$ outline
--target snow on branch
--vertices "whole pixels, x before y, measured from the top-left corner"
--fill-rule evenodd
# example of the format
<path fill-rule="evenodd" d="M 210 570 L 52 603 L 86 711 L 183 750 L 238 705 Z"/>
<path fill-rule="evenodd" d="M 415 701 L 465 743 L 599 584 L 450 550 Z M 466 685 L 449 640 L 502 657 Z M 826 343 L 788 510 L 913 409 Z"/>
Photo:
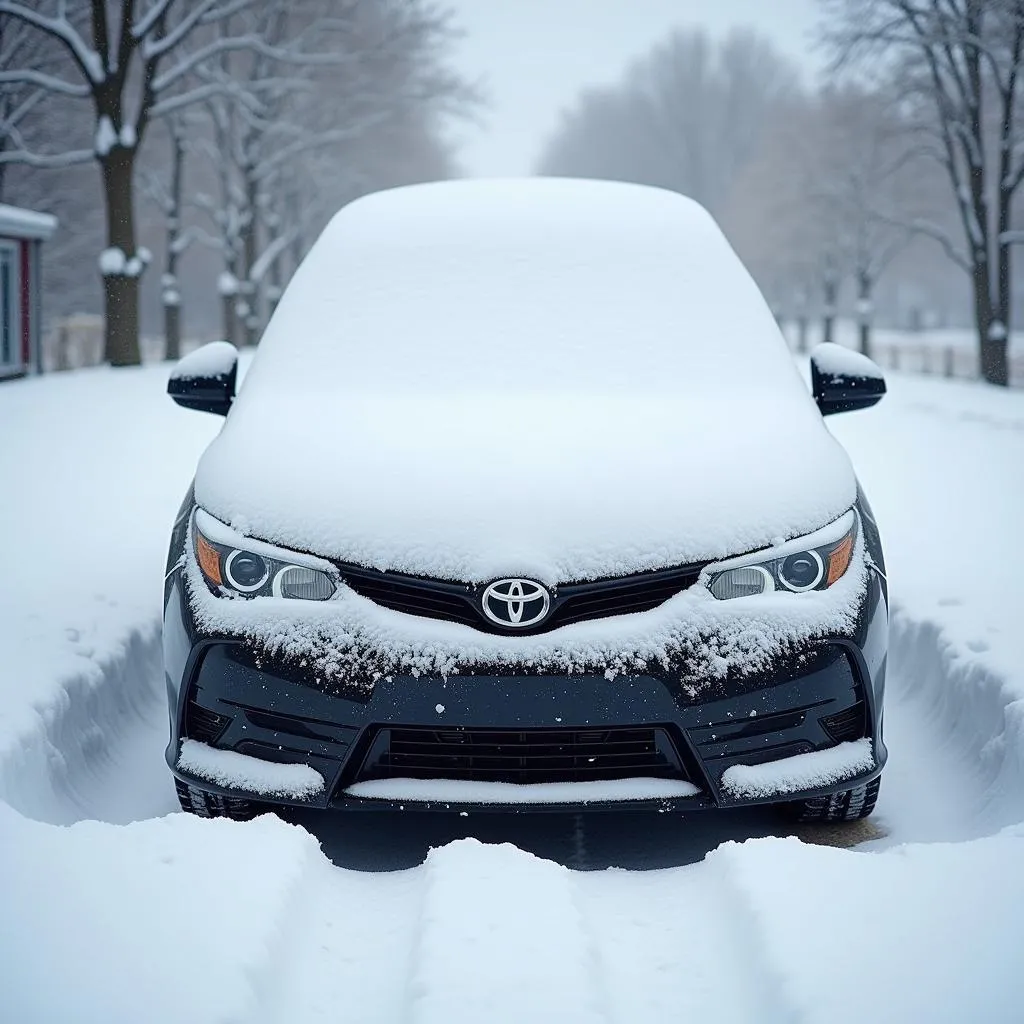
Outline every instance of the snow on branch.
<path fill-rule="evenodd" d="M 233 0 L 223 3 L 218 0 L 193 0 L 190 11 L 171 30 L 164 35 L 152 37 L 152 30 L 159 22 L 159 17 L 151 20 L 147 17 L 141 24 L 132 31 L 137 40 L 142 40 L 142 51 L 144 60 L 150 61 L 160 57 L 179 46 L 199 24 L 208 24 L 223 20 L 252 6 L 257 0 Z M 165 7 L 169 6 L 161 0 Z"/>
<path fill-rule="evenodd" d="M 90 96 L 90 90 L 88 86 L 82 83 L 70 82 L 57 76 L 51 75 L 32 69 L 0 71 L 0 84 L 23 84 L 36 86 L 49 92 L 76 98 L 84 98 Z"/>
<path fill-rule="evenodd" d="M 101 85 L 105 77 L 103 63 L 98 53 L 88 45 L 80 34 L 64 16 L 48 17 L 22 4 L 5 0 L 0 0 L 0 15 L 7 15 L 34 27 L 63 43 L 73 57 L 87 79 L 95 85 Z"/>

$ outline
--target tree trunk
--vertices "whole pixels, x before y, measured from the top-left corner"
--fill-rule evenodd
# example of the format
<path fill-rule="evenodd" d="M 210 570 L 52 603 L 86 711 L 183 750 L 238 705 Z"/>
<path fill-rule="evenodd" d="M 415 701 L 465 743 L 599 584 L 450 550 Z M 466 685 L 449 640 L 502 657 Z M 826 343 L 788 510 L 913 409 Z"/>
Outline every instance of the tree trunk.
<path fill-rule="evenodd" d="M 988 382 L 996 385 L 1005 386 L 1008 382 L 1007 347 L 1007 327 L 1009 308 L 1008 281 L 1006 292 L 997 296 L 996 305 L 992 303 L 989 260 L 983 257 L 977 258 L 973 269 L 972 280 L 975 316 L 979 345 L 979 365 L 981 377 Z M 1005 258 L 1008 267 L 1008 252 Z"/>
<path fill-rule="evenodd" d="M 255 346 L 259 339 L 260 317 L 258 283 L 253 277 L 253 269 L 258 257 L 259 192 L 257 182 L 251 167 L 244 170 L 246 185 L 246 202 L 248 219 L 244 230 L 242 252 L 243 267 L 240 282 L 240 293 L 244 311 L 241 315 L 244 343 L 249 346 Z"/>
<path fill-rule="evenodd" d="M 161 284 L 164 313 L 165 359 L 177 361 L 181 354 L 181 298 L 178 277 L 179 247 L 182 235 L 181 218 L 185 148 L 183 129 L 180 123 L 174 122 L 171 127 L 172 160 L 167 223 L 165 270 Z"/>
<path fill-rule="evenodd" d="M 872 301 L 873 282 L 870 273 L 866 270 L 862 269 L 857 272 L 857 310 L 859 334 L 859 350 L 864 355 L 870 357 L 871 353 L 871 324 L 873 308 Z"/>
<path fill-rule="evenodd" d="M 829 275 L 824 278 L 823 285 L 823 343 L 830 343 L 834 342 L 834 325 L 836 313 L 838 296 L 838 278 Z"/>
<path fill-rule="evenodd" d="M 181 357 L 181 333 L 180 326 L 181 320 L 179 304 L 165 302 L 163 307 L 164 313 L 165 359 L 176 361 Z"/>
<path fill-rule="evenodd" d="M 107 222 L 107 246 L 110 251 L 119 250 L 123 257 L 119 263 L 111 260 L 103 271 L 105 310 L 105 359 L 113 366 L 138 365 L 141 361 L 139 343 L 139 278 L 142 268 L 136 254 L 133 195 L 134 150 L 116 145 L 101 162 L 101 166 Z"/>
<path fill-rule="evenodd" d="M 231 344 L 236 344 L 236 318 L 235 311 L 236 295 L 233 291 L 232 293 L 222 293 L 221 297 L 222 305 L 222 317 L 223 339 Z"/>

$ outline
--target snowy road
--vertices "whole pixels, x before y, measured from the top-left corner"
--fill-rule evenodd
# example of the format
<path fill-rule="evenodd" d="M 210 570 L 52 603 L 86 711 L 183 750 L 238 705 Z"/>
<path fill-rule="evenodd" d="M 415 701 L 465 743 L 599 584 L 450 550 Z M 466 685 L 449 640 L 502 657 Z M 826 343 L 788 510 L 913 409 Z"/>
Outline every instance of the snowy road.
<path fill-rule="evenodd" d="M 8 554 L 8 578 L 20 584 L 0 591 L 0 637 L 7 655 L 0 683 L 0 888 L 0 956 L 5 994 L 1 1019 L 22 1022 L 180 1022 L 185 999 L 191 1021 L 316 1022 L 628 1021 L 696 1017 L 721 1021 L 1018 1021 L 1024 990 L 1024 640 L 1020 630 L 1022 558 L 1015 541 L 1024 492 L 1024 396 L 900 378 L 878 411 L 838 423 L 836 431 L 851 450 L 886 535 L 896 603 L 885 728 L 891 757 L 872 824 L 787 834 L 767 810 L 697 815 L 379 815 L 208 822 L 180 815 L 161 757 L 166 728 L 155 623 L 166 527 L 211 422 L 174 411 L 162 398 L 157 370 L 80 374 L 4 387 L 0 408 L 39 449 L 0 456 L 1 477 L 29 501 L 0 507 L 0 530 L 21 542 Z M 48 567 L 75 564 L 74 574 L 38 573 L 37 553 L 49 544 Z M 77 432 L 60 431 L 57 410 L 80 413 Z M 108 502 L 115 485 L 127 493 L 123 503 Z"/>

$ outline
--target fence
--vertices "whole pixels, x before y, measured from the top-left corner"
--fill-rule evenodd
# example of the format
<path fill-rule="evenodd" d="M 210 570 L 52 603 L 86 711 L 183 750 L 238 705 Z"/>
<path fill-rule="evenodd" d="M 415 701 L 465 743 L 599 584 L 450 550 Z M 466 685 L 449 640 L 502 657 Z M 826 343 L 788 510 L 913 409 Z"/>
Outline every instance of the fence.
<path fill-rule="evenodd" d="M 878 364 L 884 368 L 913 373 L 942 376 L 948 378 L 978 380 L 981 376 L 978 350 L 958 345 L 914 344 L 909 342 L 895 343 L 877 343 L 872 346 L 872 356 Z M 1024 387 L 1024 353 L 1019 348 L 1008 355 L 1010 386 Z"/>
<path fill-rule="evenodd" d="M 77 314 L 57 320 L 42 337 L 42 368 L 44 372 L 67 370 L 100 365 L 103 361 L 104 349 L 104 321 L 102 316 L 94 314 Z M 162 336 L 142 335 L 140 339 L 140 352 L 143 363 L 157 362 L 164 358 L 164 340 Z M 182 354 L 196 348 L 201 342 L 194 339 L 182 339 Z"/>

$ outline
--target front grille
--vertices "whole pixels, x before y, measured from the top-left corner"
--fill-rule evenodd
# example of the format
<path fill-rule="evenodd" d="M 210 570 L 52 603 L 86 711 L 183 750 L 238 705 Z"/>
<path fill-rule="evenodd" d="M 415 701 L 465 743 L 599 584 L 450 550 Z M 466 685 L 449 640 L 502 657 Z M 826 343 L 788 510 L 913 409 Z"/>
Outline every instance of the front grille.
<path fill-rule="evenodd" d="M 545 631 L 574 622 L 651 610 L 698 581 L 703 564 L 695 564 L 675 568 L 610 579 L 564 585 L 553 590 L 550 615 L 534 629 L 513 631 L 524 635 Z M 345 565 L 341 570 L 345 582 L 356 592 L 382 606 L 409 614 L 458 622 L 491 632 L 507 632 L 486 619 L 481 611 L 480 598 L 483 587 L 383 572 Z"/>
<path fill-rule="evenodd" d="M 380 727 L 362 764 L 357 780 L 389 778 L 414 778 L 509 782 L 521 784 L 647 777 L 686 779 L 686 774 L 666 727 L 507 730 L 466 728 L 441 730 L 424 727 Z"/>
<path fill-rule="evenodd" d="M 821 723 L 826 732 L 837 742 L 862 739 L 866 732 L 866 706 L 863 701 L 859 701 L 848 709 L 822 718 Z"/>
<path fill-rule="evenodd" d="M 575 584 L 560 588 L 554 610 L 545 626 L 549 628 L 590 619 L 648 611 L 660 605 L 676 594 L 697 582 L 703 565 L 698 564 L 667 570 L 581 584 Z"/>
<path fill-rule="evenodd" d="M 194 701 L 190 700 L 187 705 L 186 711 L 184 733 L 187 738 L 193 739 L 213 745 L 220 736 L 229 722 L 228 718 L 201 706 Z"/>
<path fill-rule="evenodd" d="M 473 588 L 465 584 L 454 584 L 391 573 L 385 573 L 345 566 L 343 570 L 344 581 L 356 592 L 382 606 L 410 614 L 459 622 L 480 627 L 483 617 L 475 610 Z"/>

